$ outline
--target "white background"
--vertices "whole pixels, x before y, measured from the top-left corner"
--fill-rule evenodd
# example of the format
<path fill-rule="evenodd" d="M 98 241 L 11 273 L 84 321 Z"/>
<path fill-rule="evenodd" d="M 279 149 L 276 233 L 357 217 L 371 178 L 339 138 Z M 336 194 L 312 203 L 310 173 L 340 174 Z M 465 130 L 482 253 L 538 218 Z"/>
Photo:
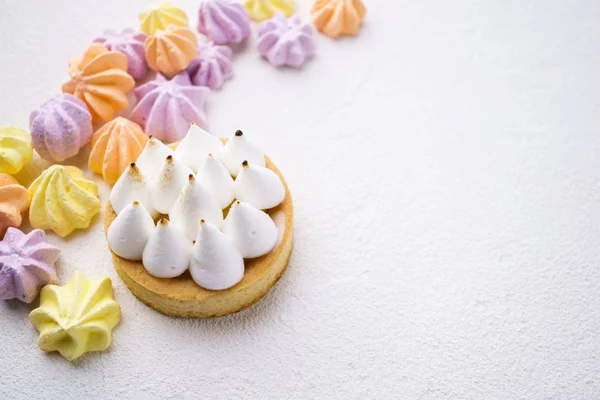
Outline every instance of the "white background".
<path fill-rule="evenodd" d="M 286 176 L 294 197 L 296 214 L 295 245 L 289 269 L 278 284 L 258 305 L 236 315 L 213 320 L 184 320 L 165 317 L 135 300 L 116 274 L 107 251 L 101 222 L 64 240 L 51 237 L 62 249 L 58 275 L 64 283 L 77 268 L 91 277 L 110 276 L 123 313 L 110 350 L 69 363 L 56 354 L 46 355 L 36 347 L 36 333 L 26 317 L 33 306 L 12 302 L 0 303 L 0 398 L 203 399 L 317 398 L 322 399 L 600 399 L 600 2 L 580 0 L 370 0 L 366 24 L 356 39 L 333 40 L 318 34 L 318 55 L 300 71 L 275 69 L 257 56 L 253 40 L 235 56 L 235 78 L 209 100 L 208 112 L 211 132 L 224 137 L 241 128 L 271 156 Z M 144 9 L 146 1 L 0 0 L 0 123 L 27 126 L 29 112 L 58 91 L 67 77 L 67 58 L 80 54 L 103 29 L 137 26 L 137 13 Z M 187 10 L 195 27 L 198 1 L 176 1 Z M 95 176 L 101 187 L 101 201 L 106 201 L 109 189 Z M 307 17 L 311 1 L 301 1 L 299 9 Z M 85 165 L 85 154 L 72 162 Z"/>

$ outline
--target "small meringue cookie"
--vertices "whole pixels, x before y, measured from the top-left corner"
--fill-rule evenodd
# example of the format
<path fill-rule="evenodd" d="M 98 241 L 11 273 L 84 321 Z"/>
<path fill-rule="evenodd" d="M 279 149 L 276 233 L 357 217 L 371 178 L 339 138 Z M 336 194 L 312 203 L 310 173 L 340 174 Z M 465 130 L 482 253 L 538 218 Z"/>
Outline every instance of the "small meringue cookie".
<path fill-rule="evenodd" d="M 250 16 L 252 20 L 259 22 L 266 20 L 272 17 L 279 12 L 287 17 L 293 14 L 295 10 L 295 0 L 244 0 L 243 4 Z"/>
<path fill-rule="evenodd" d="M 170 155 L 174 155 L 174 151 L 156 138 L 150 137 L 144 149 L 136 161 L 137 165 L 149 179 L 154 179 L 160 170 L 166 157 Z"/>
<path fill-rule="evenodd" d="M 270 169 L 250 164 L 244 161 L 235 181 L 234 186 L 234 195 L 239 200 L 250 204 L 259 209 L 263 210 L 272 208 L 282 203 L 285 197 L 285 189 L 279 177 Z"/>
<path fill-rule="evenodd" d="M 264 167 L 266 165 L 264 155 L 259 148 L 248 141 L 242 131 L 238 130 L 226 143 L 219 157 L 221 161 L 229 171 L 232 176 L 236 176 L 240 169 L 243 161 L 248 161 L 249 163 Z"/>
<path fill-rule="evenodd" d="M 221 46 L 210 42 L 199 45 L 198 54 L 195 59 L 190 62 L 187 71 L 193 84 L 201 86 L 206 86 L 212 89 L 218 89 L 222 87 L 225 81 L 229 79 L 233 76 L 232 58 L 232 49 L 226 46 Z"/>
<path fill-rule="evenodd" d="M 197 54 L 197 39 L 195 34 L 190 28 L 173 25 L 169 25 L 165 30 L 158 30 L 146 38 L 144 45 L 146 60 L 150 69 L 167 75 L 172 76 L 186 69 L 191 61 Z"/>
<path fill-rule="evenodd" d="M 170 210 L 175 202 L 181 191 L 188 182 L 188 176 L 193 173 L 190 169 L 170 155 L 166 158 L 157 176 L 152 183 L 151 188 L 151 196 L 154 209 L 163 214 L 167 214 Z"/>
<path fill-rule="evenodd" d="M 193 280 L 201 287 L 211 290 L 223 290 L 234 286 L 241 281 L 244 275 L 244 263 L 242 257 L 236 249 L 230 238 L 220 231 L 213 225 L 202 220 L 199 229 L 195 244 L 192 249 L 192 255 L 189 269 Z"/>
<path fill-rule="evenodd" d="M 281 13 L 277 13 L 273 18 L 260 23 L 258 27 L 258 38 L 257 51 L 273 65 L 278 67 L 286 65 L 291 67 L 298 68 L 302 66 L 306 60 L 313 56 L 315 52 L 315 42 L 312 36 L 312 29 L 310 25 L 303 23 L 298 15 L 286 19 Z"/>
<path fill-rule="evenodd" d="M 224 223 L 223 232 L 230 237 L 243 258 L 254 258 L 262 256 L 268 253 L 275 247 L 278 237 L 278 230 L 275 224 L 269 215 L 247 203 L 236 201 L 231 207 Z"/>
<path fill-rule="evenodd" d="M 204 161 L 208 154 L 219 154 L 223 147 L 221 140 L 196 125 L 197 124 L 192 123 L 187 133 L 183 139 L 179 144 L 175 152 L 176 157 L 187 166 L 194 171 L 198 170 Z"/>
<path fill-rule="evenodd" d="M 192 243 L 176 225 L 163 218 L 159 222 L 148 240 L 144 249 L 142 262 L 144 267 L 149 274 L 158 278 L 173 278 L 178 276 L 187 270 L 190 262 Z"/>
<path fill-rule="evenodd" d="M 13 175 L 19 172 L 33 157 L 32 142 L 31 135 L 27 131 L 15 126 L 4 126 L 0 128 L 0 173 L 5 173 Z"/>
<path fill-rule="evenodd" d="M 312 7 L 311 11 L 313 23 L 318 30 L 331 37 L 335 38 L 341 35 L 356 35 L 367 12 L 362 0 L 316 0 Z"/>
<path fill-rule="evenodd" d="M 208 37 L 217 44 L 239 43 L 248 37 L 251 30 L 250 23 L 250 19 L 246 10 L 238 3 L 227 0 L 205 0 L 200 4 L 199 15 L 199 20 L 197 30 L 202 34 Z"/>
<path fill-rule="evenodd" d="M 146 11 L 143 12 L 138 15 L 138 19 L 140 23 L 140 30 L 148 34 L 152 34 L 159 30 L 165 30 L 169 25 L 184 26 L 188 26 L 188 20 L 187 16 L 183 10 L 174 6 L 171 2 L 163 2 L 161 3 L 151 4 Z"/>
<path fill-rule="evenodd" d="M 114 185 L 109 198 L 113 209 L 118 216 L 125 207 L 136 201 L 140 203 L 152 216 L 156 213 L 152 205 L 151 196 L 151 182 L 138 167 L 133 161 L 126 169 Z"/>
<path fill-rule="evenodd" d="M 191 241 L 195 239 L 200 227 L 200 220 L 204 219 L 220 228 L 223 221 L 223 214 L 221 209 L 217 200 L 210 191 L 195 179 L 194 175 L 190 174 L 188 178 L 188 183 L 181 191 L 169 213 L 169 217 L 172 223 L 178 225 Z"/>
<path fill-rule="evenodd" d="M 137 261 L 142 259 L 144 248 L 155 227 L 153 220 L 146 208 L 136 201 L 134 201 L 123 209 L 114 220 L 108 229 L 107 238 L 110 247 L 115 254 L 125 259 Z"/>
<path fill-rule="evenodd" d="M 204 162 L 197 172 L 196 179 L 213 193 L 220 205 L 221 209 L 224 209 L 231 204 L 234 198 L 234 182 L 229 172 L 222 163 L 215 158 L 211 153 L 205 158 Z"/>

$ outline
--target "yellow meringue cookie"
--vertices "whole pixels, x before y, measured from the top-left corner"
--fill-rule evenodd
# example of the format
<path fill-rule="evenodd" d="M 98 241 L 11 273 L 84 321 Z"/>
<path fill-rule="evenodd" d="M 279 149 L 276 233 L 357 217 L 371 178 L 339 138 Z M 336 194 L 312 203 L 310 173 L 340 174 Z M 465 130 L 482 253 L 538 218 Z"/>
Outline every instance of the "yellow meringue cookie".
<path fill-rule="evenodd" d="M 77 270 L 70 281 L 64 286 L 48 285 L 43 288 L 40 295 L 40 306 L 30 313 L 29 319 L 39 332 L 38 344 L 41 350 L 48 352 L 57 351 L 65 358 L 71 361 L 90 351 L 101 351 L 106 349 L 110 346 L 112 339 L 112 330 L 120 320 L 120 306 L 113 298 L 112 281 L 107 277 L 97 280 L 90 280 Z"/>
<path fill-rule="evenodd" d="M 243 4 L 252 20 L 260 22 L 273 17 L 275 13 L 279 12 L 288 17 L 294 13 L 295 9 L 295 5 L 294 0 L 245 0 Z"/>
<path fill-rule="evenodd" d="M 159 3 L 150 5 L 148 10 L 139 14 L 138 18 L 140 22 L 140 30 L 145 33 L 150 35 L 154 34 L 156 30 L 165 30 L 167 26 L 171 24 L 179 26 L 188 26 L 188 19 L 184 11 L 174 6 L 169 2 Z"/>
<path fill-rule="evenodd" d="M 45 171 L 32 183 L 28 190 L 31 197 L 31 203 L 29 213 L 29 218 L 32 228 L 51 229 L 61 237 L 65 237 L 76 229 L 89 227 L 92 218 L 100 211 L 101 206 L 98 196 L 98 188 L 95 183 L 86 179 L 82 170 L 73 166 L 53 165 Z"/>
<path fill-rule="evenodd" d="M 5 126 L 0 128 L 0 173 L 7 173 L 13 175 L 20 171 L 25 164 L 32 158 L 33 154 L 31 140 L 31 136 L 27 131 L 15 126 Z"/>

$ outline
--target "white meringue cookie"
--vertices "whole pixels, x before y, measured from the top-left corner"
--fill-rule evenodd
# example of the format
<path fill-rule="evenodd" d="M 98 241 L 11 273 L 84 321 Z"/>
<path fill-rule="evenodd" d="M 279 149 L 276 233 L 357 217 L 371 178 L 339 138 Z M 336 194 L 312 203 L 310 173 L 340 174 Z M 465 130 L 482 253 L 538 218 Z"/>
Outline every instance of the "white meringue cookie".
<path fill-rule="evenodd" d="M 217 137 L 202 129 L 193 123 L 192 123 L 187 133 L 178 146 L 175 152 L 176 157 L 187 166 L 194 171 L 198 170 L 209 153 L 215 154 L 219 154 L 223 147 L 221 140 Z"/>
<path fill-rule="evenodd" d="M 184 186 L 169 213 L 170 221 L 180 227 L 192 242 L 195 239 L 200 228 L 200 221 L 203 219 L 218 227 L 222 226 L 223 218 L 222 210 L 217 200 L 209 190 L 195 179 L 194 175 L 190 175 L 188 183 Z"/>
<path fill-rule="evenodd" d="M 145 207 L 138 202 L 135 201 L 123 208 L 122 212 L 117 216 L 109 227 L 107 235 L 107 239 L 110 247 L 114 253 L 123 258 L 130 260 L 141 260 L 145 246 L 150 236 L 154 230 L 154 222 Z"/>
<path fill-rule="evenodd" d="M 243 258 L 254 258 L 259 257 L 268 253 L 275 247 L 278 237 L 278 230 L 270 216 L 266 213 L 245 202 L 235 201 L 231 207 L 224 223 L 223 232 L 230 237 Z"/>
<path fill-rule="evenodd" d="M 117 215 L 128 205 L 130 205 L 133 201 L 137 201 L 144 206 L 151 216 L 155 213 L 151 200 L 151 194 L 150 181 L 138 167 L 137 164 L 132 162 L 121 175 L 113 187 L 109 198 L 113 209 Z"/>
<path fill-rule="evenodd" d="M 258 147 L 247 141 L 245 136 L 239 129 L 226 143 L 220 155 L 220 160 L 229 171 L 232 176 L 236 176 L 240 169 L 243 161 L 247 160 L 249 163 L 264 167 L 265 165 L 265 158 L 263 153 Z"/>
<path fill-rule="evenodd" d="M 241 169 L 236 178 L 234 186 L 234 194 L 237 200 L 249 203 L 255 207 L 263 210 L 272 208 L 283 202 L 285 197 L 285 188 L 279 177 L 270 169 L 251 164 L 244 160 Z"/>
<path fill-rule="evenodd" d="M 169 155 L 174 155 L 174 151 L 157 139 L 152 137 L 150 137 L 144 149 L 137 159 L 136 164 L 144 173 L 149 179 L 154 179 L 160 170 L 164 162 L 165 158 Z"/>
<path fill-rule="evenodd" d="M 149 238 L 144 249 L 142 261 L 145 269 L 150 274 L 158 278 L 172 278 L 180 275 L 187 270 L 190 260 L 192 243 L 176 225 L 163 218 L 159 222 Z"/>
<path fill-rule="evenodd" d="M 189 179 L 189 175 L 193 175 L 192 171 L 182 163 L 180 162 L 171 155 L 168 155 L 164 161 L 161 168 L 156 177 L 153 181 L 151 187 L 151 195 L 153 207 L 160 213 L 167 214 L 170 210 L 183 188 L 187 183 Z"/>
<path fill-rule="evenodd" d="M 236 249 L 230 238 L 220 231 L 213 225 L 202 220 L 196 241 L 192 249 L 192 255 L 189 268 L 193 280 L 200 286 L 210 290 L 223 290 L 232 287 L 241 281 L 244 275 L 244 263 L 242 257 Z"/>
<path fill-rule="evenodd" d="M 234 198 L 234 191 L 233 193 L 234 182 L 230 174 L 223 164 L 213 157 L 211 153 L 205 159 L 196 176 L 197 180 L 211 191 L 219 202 L 221 209 L 223 209 L 230 205 Z"/>

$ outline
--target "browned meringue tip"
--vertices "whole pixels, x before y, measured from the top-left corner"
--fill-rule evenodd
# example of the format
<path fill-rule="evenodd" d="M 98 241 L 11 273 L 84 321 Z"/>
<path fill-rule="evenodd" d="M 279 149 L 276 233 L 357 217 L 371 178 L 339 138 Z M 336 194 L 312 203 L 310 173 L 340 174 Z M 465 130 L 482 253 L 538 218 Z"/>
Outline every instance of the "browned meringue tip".
<path fill-rule="evenodd" d="M 189 181 L 193 181 L 195 179 L 194 174 L 190 174 L 189 173 L 188 178 Z"/>
<path fill-rule="evenodd" d="M 139 206 L 140 203 L 137 201 L 133 201 L 132 204 L 134 206 Z"/>
<path fill-rule="evenodd" d="M 136 163 L 135 162 L 131 162 L 130 165 L 130 167 L 135 168 L 136 167 Z"/>
<path fill-rule="evenodd" d="M 247 168 L 249 165 L 248 161 L 246 160 L 245 159 L 242 163 L 242 167 Z"/>
<path fill-rule="evenodd" d="M 244 133 L 240 130 L 236 130 L 235 135 L 237 137 L 241 137 L 243 134 Z"/>
<path fill-rule="evenodd" d="M 173 157 L 172 155 L 168 155 L 166 158 L 167 163 L 168 162 L 172 162 L 173 158 Z"/>
<path fill-rule="evenodd" d="M 203 219 L 201 219 L 200 222 L 201 225 L 205 224 L 207 222 Z"/>

